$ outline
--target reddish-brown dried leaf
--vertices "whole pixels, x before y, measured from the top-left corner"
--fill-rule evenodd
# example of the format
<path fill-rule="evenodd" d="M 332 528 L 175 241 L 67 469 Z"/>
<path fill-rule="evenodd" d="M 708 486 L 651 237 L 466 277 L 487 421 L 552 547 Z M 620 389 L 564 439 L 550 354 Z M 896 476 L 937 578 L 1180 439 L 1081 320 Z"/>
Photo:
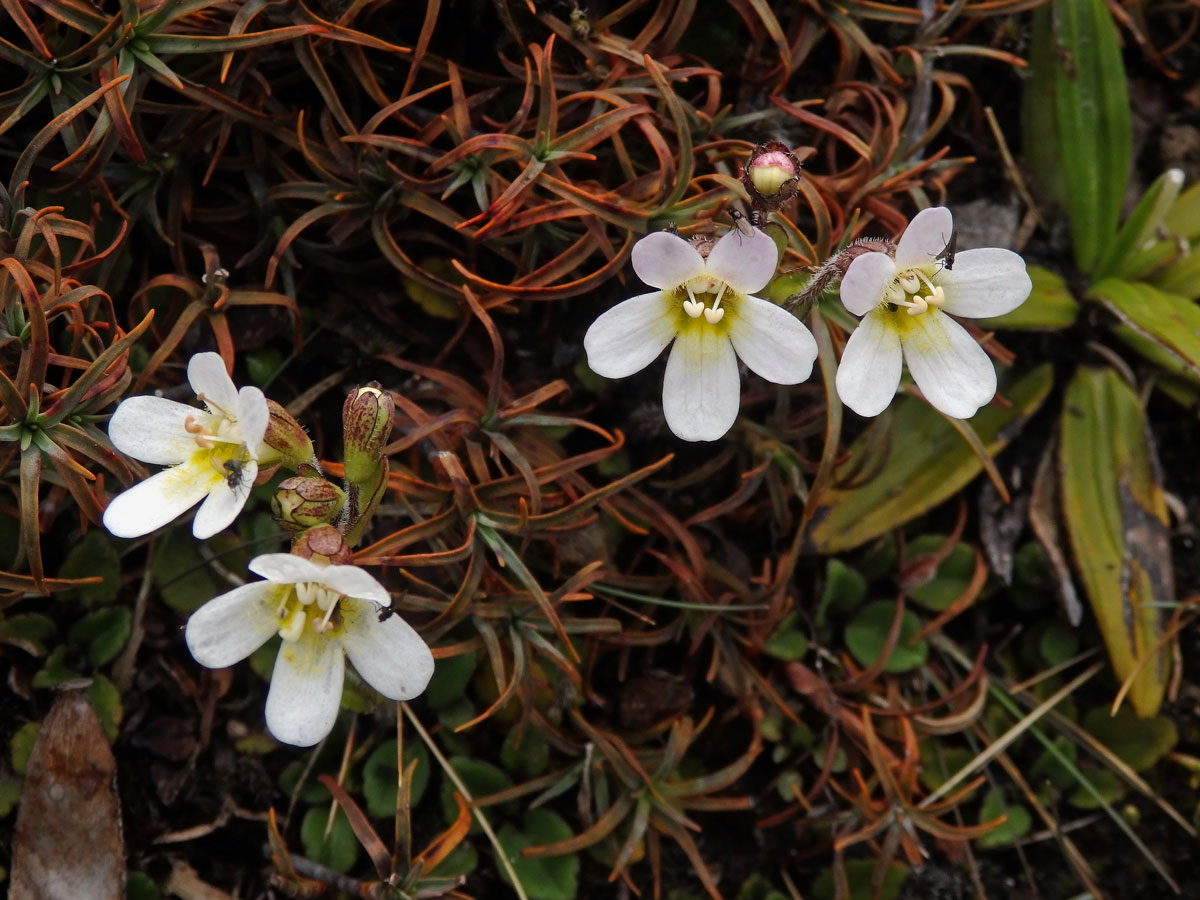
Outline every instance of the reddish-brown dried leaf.
<path fill-rule="evenodd" d="M 82 898 L 112 898 L 124 896 L 125 867 L 115 760 L 96 713 L 83 691 L 70 691 L 60 694 L 41 727 L 29 761 L 14 835 L 11 900 L 78 900 Z"/>

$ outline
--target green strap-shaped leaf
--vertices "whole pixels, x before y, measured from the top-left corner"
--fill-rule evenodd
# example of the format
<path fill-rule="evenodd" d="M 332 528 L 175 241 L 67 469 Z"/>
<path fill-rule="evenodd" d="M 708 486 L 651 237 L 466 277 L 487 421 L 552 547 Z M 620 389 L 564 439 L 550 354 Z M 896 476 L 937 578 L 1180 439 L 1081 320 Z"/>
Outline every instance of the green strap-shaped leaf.
<path fill-rule="evenodd" d="M 1083 367 L 1077 372 L 1068 388 L 1060 433 L 1060 476 L 1064 519 L 1078 569 L 1100 627 L 1117 678 L 1123 682 L 1154 649 L 1162 633 L 1162 611 L 1157 605 L 1173 602 L 1174 594 L 1165 497 L 1157 476 L 1157 467 L 1144 416 L 1136 394 L 1114 370 Z M 1169 657 L 1162 647 L 1142 666 L 1127 697 L 1137 713 L 1142 717 L 1155 715 L 1161 703 L 1169 674 Z"/>
<path fill-rule="evenodd" d="M 1200 377 L 1200 307 L 1181 296 L 1163 291 L 1142 282 L 1131 282 L 1110 278 L 1097 283 L 1088 296 L 1097 300 L 1136 332 L 1176 358 L 1194 374 Z"/>
<path fill-rule="evenodd" d="M 1049 194 L 1063 207 L 1069 219 L 1077 264 L 1086 273 L 1094 270 L 1116 234 L 1120 208 L 1127 180 L 1131 149 L 1130 103 L 1115 27 L 1104 0 L 1056 0 L 1036 10 L 1031 55 L 1032 74 L 1024 100 L 1025 154 Z"/>
<path fill-rule="evenodd" d="M 982 470 L 983 464 L 953 426 L 935 410 L 914 398 L 902 398 L 893 408 L 889 437 L 883 438 L 876 429 L 868 431 L 852 445 L 848 458 L 836 469 L 834 483 L 852 485 L 832 488 L 820 494 L 805 545 L 805 551 L 829 555 L 867 542 L 921 515 L 955 494 Z M 981 410 L 969 423 L 988 453 L 994 455 L 1004 448 L 1025 421 L 1037 410 L 1053 383 L 1051 365 L 1046 362 L 1002 389 L 1011 406 L 992 405 Z"/>

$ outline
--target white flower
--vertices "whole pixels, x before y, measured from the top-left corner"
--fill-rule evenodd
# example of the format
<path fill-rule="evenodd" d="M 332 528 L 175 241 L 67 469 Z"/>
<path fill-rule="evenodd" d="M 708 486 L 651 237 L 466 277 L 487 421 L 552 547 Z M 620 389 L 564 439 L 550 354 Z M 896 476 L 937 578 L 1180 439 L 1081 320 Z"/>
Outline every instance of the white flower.
<path fill-rule="evenodd" d="M 808 329 L 790 313 L 775 304 L 750 294 L 765 287 L 777 268 L 778 252 L 773 239 L 756 229 L 748 236 L 735 229 L 717 241 L 705 259 L 690 242 L 668 232 L 653 233 L 638 241 L 632 252 L 632 265 L 639 279 L 658 290 L 628 299 L 601 315 L 590 327 L 583 340 L 590 367 L 603 377 L 618 378 L 633 374 L 652 362 L 671 341 L 675 341 L 667 362 L 663 391 L 664 416 L 671 431 L 686 441 L 711 441 L 722 437 L 734 423 L 741 400 L 737 356 L 759 376 L 778 384 L 795 384 L 809 377 L 818 350 Z"/>
<path fill-rule="evenodd" d="M 846 344 L 836 376 L 836 388 L 843 403 L 862 416 L 875 416 L 887 407 L 898 388 L 903 360 L 927 401 L 948 416 L 967 419 L 994 397 L 997 382 L 993 364 L 978 343 L 950 315 L 975 318 L 997 316 L 1015 309 L 1028 297 L 1032 286 L 1022 258 L 1010 250 L 994 248 L 967 250 L 946 258 L 947 245 L 954 231 L 950 210 L 938 207 L 924 210 L 911 221 L 897 245 L 894 257 L 873 251 L 854 258 L 841 282 L 840 297 L 847 310 L 863 317 Z"/>
<path fill-rule="evenodd" d="M 206 408 L 200 409 L 162 397 L 142 396 L 125 399 L 112 415 L 107 432 L 116 449 L 143 462 L 171 466 L 113 498 L 102 517 L 107 530 L 119 537 L 138 537 L 161 527 L 203 500 L 193 522 L 193 534 L 200 539 L 211 537 L 230 525 L 244 505 L 258 472 L 259 455 L 269 450 L 262 444 L 269 418 L 267 402 L 260 389 L 247 386 L 238 391 L 227 374 L 221 357 L 216 352 L 193 355 L 188 366 L 188 382 Z"/>
<path fill-rule="evenodd" d="M 405 621 L 389 611 L 390 595 L 372 575 L 354 565 L 322 565 L 289 553 L 261 554 L 249 563 L 249 569 L 267 580 L 246 584 L 211 600 L 190 617 L 184 634 L 193 658 L 208 668 L 225 668 L 245 658 L 277 632 L 284 638 L 274 665 L 266 706 L 267 729 L 280 741 L 299 746 L 312 746 L 327 735 L 335 723 L 342 693 L 345 655 L 349 657 L 360 676 L 380 693 L 393 700 L 408 700 L 423 692 L 435 667 L 429 647 Z"/>

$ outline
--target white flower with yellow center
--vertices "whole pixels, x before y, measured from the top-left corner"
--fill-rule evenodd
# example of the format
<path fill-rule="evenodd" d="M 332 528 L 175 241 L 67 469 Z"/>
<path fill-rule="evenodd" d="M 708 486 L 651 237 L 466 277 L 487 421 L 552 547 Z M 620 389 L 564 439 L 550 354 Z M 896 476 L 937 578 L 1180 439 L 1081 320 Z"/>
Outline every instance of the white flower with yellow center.
<path fill-rule="evenodd" d="M 777 268 L 778 251 L 774 240 L 756 228 L 749 235 L 734 229 L 717 241 L 705 258 L 690 242 L 668 232 L 653 233 L 638 241 L 632 252 L 632 265 L 640 280 L 657 290 L 628 299 L 601 315 L 588 330 L 583 341 L 591 369 L 607 378 L 630 376 L 650 363 L 674 340 L 666 368 L 663 391 L 664 416 L 671 431 L 686 441 L 709 441 L 721 438 L 735 422 L 740 403 L 739 357 L 754 373 L 777 384 L 795 384 L 809 378 L 818 349 L 809 330 L 788 311 L 752 294 L 766 286 Z"/>
<path fill-rule="evenodd" d="M 325 737 L 335 724 L 342 693 L 345 655 L 349 657 L 360 676 L 383 696 L 393 700 L 408 700 L 422 693 L 431 678 L 435 664 L 428 646 L 407 623 L 387 609 L 392 601 L 386 589 L 369 573 L 353 565 L 324 565 L 291 554 L 263 554 L 250 562 L 249 569 L 267 580 L 246 584 L 211 600 L 193 614 L 187 624 L 184 637 L 195 660 L 209 668 L 226 668 L 244 659 L 276 633 L 283 638 L 271 678 L 265 713 L 268 730 L 280 741 L 298 746 L 312 746 Z"/>
<path fill-rule="evenodd" d="M 1016 308 L 1028 297 L 1032 286 L 1022 258 L 1010 250 L 994 248 L 975 249 L 947 255 L 947 248 L 954 231 L 950 210 L 939 207 L 923 210 L 909 223 L 892 256 L 879 252 L 869 252 L 854 258 L 841 282 L 840 297 L 847 311 L 863 317 L 847 342 L 836 375 L 836 388 L 843 403 L 862 416 L 876 416 L 888 406 L 899 385 L 903 361 L 927 401 L 948 416 L 967 419 L 994 397 L 997 385 L 995 370 L 986 352 L 950 315 L 973 318 L 998 316 Z"/>
<path fill-rule="evenodd" d="M 117 537 L 138 537 L 163 526 L 203 500 L 193 522 L 193 534 L 200 539 L 211 537 L 230 525 L 242 509 L 257 476 L 259 455 L 268 451 L 262 441 L 269 421 L 268 401 L 257 387 L 235 388 L 220 356 L 214 352 L 193 355 L 187 369 L 190 385 L 206 408 L 200 409 L 162 397 L 142 396 L 125 399 L 112 415 L 107 432 L 116 449 L 142 462 L 171 466 L 113 498 L 104 513 L 103 523 Z"/>

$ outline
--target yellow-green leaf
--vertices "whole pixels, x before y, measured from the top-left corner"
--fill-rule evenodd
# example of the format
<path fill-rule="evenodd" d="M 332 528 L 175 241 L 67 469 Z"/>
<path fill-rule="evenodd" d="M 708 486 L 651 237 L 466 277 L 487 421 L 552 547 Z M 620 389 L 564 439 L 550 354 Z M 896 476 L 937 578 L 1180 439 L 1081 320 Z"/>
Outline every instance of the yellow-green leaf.
<path fill-rule="evenodd" d="M 1082 367 L 1068 387 L 1060 435 L 1060 476 L 1064 518 L 1077 566 L 1102 633 L 1117 678 L 1123 682 L 1155 646 L 1161 634 L 1161 611 L 1156 604 L 1172 603 L 1174 596 L 1165 496 L 1157 479 L 1154 453 L 1138 397 L 1114 370 Z M 1169 672 L 1169 656 L 1162 648 L 1140 670 L 1129 693 L 1129 701 L 1140 716 L 1154 716 L 1161 703 Z"/>
<path fill-rule="evenodd" d="M 1092 288 L 1090 296 L 1099 301 L 1127 325 L 1177 358 L 1195 374 L 1200 375 L 1200 307 L 1181 296 L 1164 292 L 1148 284 L 1114 279 L 1104 279 Z"/>
<path fill-rule="evenodd" d="M 846 460 L 835 470 L 834 487 L 819 495 L 805 550 L 828 555 L 866 543 L 922 514 L 955 494 L 982 470 L 982 462 L 954 428 L 941 415 L 917 399 L 906 397 L 894 404 L 888 439 L 875 432 L 867 432 L 854 443 Z M 1052 367 L 1047 363 L 1038 366 L 1002 389 L 1011 406 L 992 405 L 981 410 L 969 423 L 990 456 L 999 453 L 1044 400 L 1053 382 Z"/>

